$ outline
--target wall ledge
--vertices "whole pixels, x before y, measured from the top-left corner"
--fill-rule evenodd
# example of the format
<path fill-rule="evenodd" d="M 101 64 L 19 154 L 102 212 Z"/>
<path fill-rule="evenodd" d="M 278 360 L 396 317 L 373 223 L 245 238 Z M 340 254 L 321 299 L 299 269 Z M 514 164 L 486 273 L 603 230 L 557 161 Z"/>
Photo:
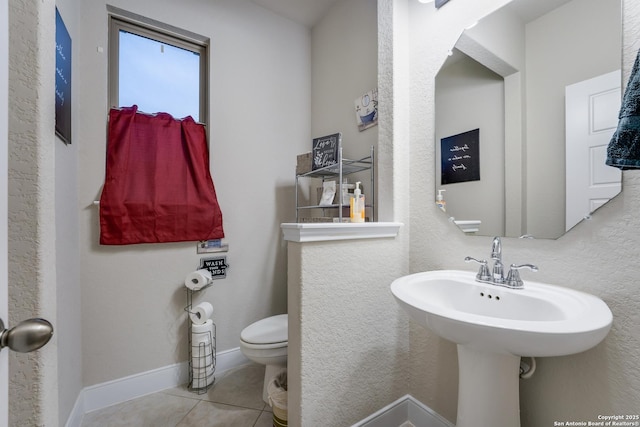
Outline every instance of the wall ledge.
<path fill-rule="evenodd" d="M 395 222 L 367 222 L 363 223 L 284 223 L 280 225 L 283 232 L 284 240 L 295 242 L 310 242 L 342 240 L 376 238 L 395 238 L 403 224 Z"/>

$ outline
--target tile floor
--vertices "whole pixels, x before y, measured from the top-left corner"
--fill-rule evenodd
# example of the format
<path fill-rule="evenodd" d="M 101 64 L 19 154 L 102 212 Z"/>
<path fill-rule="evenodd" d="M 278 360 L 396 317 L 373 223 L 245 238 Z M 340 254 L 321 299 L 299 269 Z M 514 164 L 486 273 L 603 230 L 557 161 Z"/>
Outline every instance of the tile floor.
<path fill-rule="evenodd" d="M 264 376 L 264 365 L 250 364 L 216 375 L 216 381 L 206 394 L 198 394 L 190 391 L 184 386 L 169 389 L 85 414 L 80 427 L 202 427 L 271 427 L 273 422 L 271 407 L 262 401 L 262 387 Z"/>

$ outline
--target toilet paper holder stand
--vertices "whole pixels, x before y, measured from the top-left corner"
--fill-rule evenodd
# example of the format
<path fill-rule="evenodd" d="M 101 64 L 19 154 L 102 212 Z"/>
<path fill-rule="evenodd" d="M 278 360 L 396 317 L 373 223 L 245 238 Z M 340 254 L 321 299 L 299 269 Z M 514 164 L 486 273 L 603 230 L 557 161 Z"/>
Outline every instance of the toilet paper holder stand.
<path fill-rule="evenodd" d="M 216 352 L 216 326 L 214 321 L 212 330 L 201 334 L 208 334 L 208 335 L 198 337 L 198 344 L 194 343 L 194 334 L 189 315 L 194 314 L 193 307 L 193 294 L 207 288 L 209 284 L 201 289 L 196 291 L 187 288 L 187 306 L 183 309 L 187 312 L 189 361 L 189 376 L 188 389 L 199 394 L 205 394 L 212 386 L 215 382 Z"/>

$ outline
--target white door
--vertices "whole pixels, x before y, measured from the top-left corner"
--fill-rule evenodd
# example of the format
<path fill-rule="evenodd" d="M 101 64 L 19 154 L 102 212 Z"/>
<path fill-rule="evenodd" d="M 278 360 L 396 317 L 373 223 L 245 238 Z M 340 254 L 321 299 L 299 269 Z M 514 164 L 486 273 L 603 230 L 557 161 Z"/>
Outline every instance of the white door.
<path fill-rule="evenodd" d="M 0 0 L 0 318 L 7 322 L 8 318 L 7 261 L 7 179 L 8 135 L 8 9 L 8 0 Z M 8 427 L 8 349 L 0 351 L 0 427 Z"/>
<path fill-rule="evenodd" d="M 571 85 L 566 87 L 566 226 L 567 231 L 608 201 L 621 191 L 621 170 L 605 165 L 607 146 L 617 126 L 617 118 L 621 102 L 621 72 L 618 70 L 601 76 Z"/>

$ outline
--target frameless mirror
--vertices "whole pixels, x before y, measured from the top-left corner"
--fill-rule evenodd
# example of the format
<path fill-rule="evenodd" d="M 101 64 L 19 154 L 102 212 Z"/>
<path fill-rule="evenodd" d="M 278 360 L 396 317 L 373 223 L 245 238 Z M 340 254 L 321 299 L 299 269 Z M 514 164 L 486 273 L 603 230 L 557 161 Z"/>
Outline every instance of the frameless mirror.
<path fill-rule="evenodd" d="M 436 195 L 441 190 L 448 216 L 466 233 L 493 236 L 558 238 L 621 191 L 620 170 L 605 165 L 606 147 L 616 127 L 621 97 L 621 0 L 513 0 L 463 32 L 436 77 L 435 87 Z"/>

